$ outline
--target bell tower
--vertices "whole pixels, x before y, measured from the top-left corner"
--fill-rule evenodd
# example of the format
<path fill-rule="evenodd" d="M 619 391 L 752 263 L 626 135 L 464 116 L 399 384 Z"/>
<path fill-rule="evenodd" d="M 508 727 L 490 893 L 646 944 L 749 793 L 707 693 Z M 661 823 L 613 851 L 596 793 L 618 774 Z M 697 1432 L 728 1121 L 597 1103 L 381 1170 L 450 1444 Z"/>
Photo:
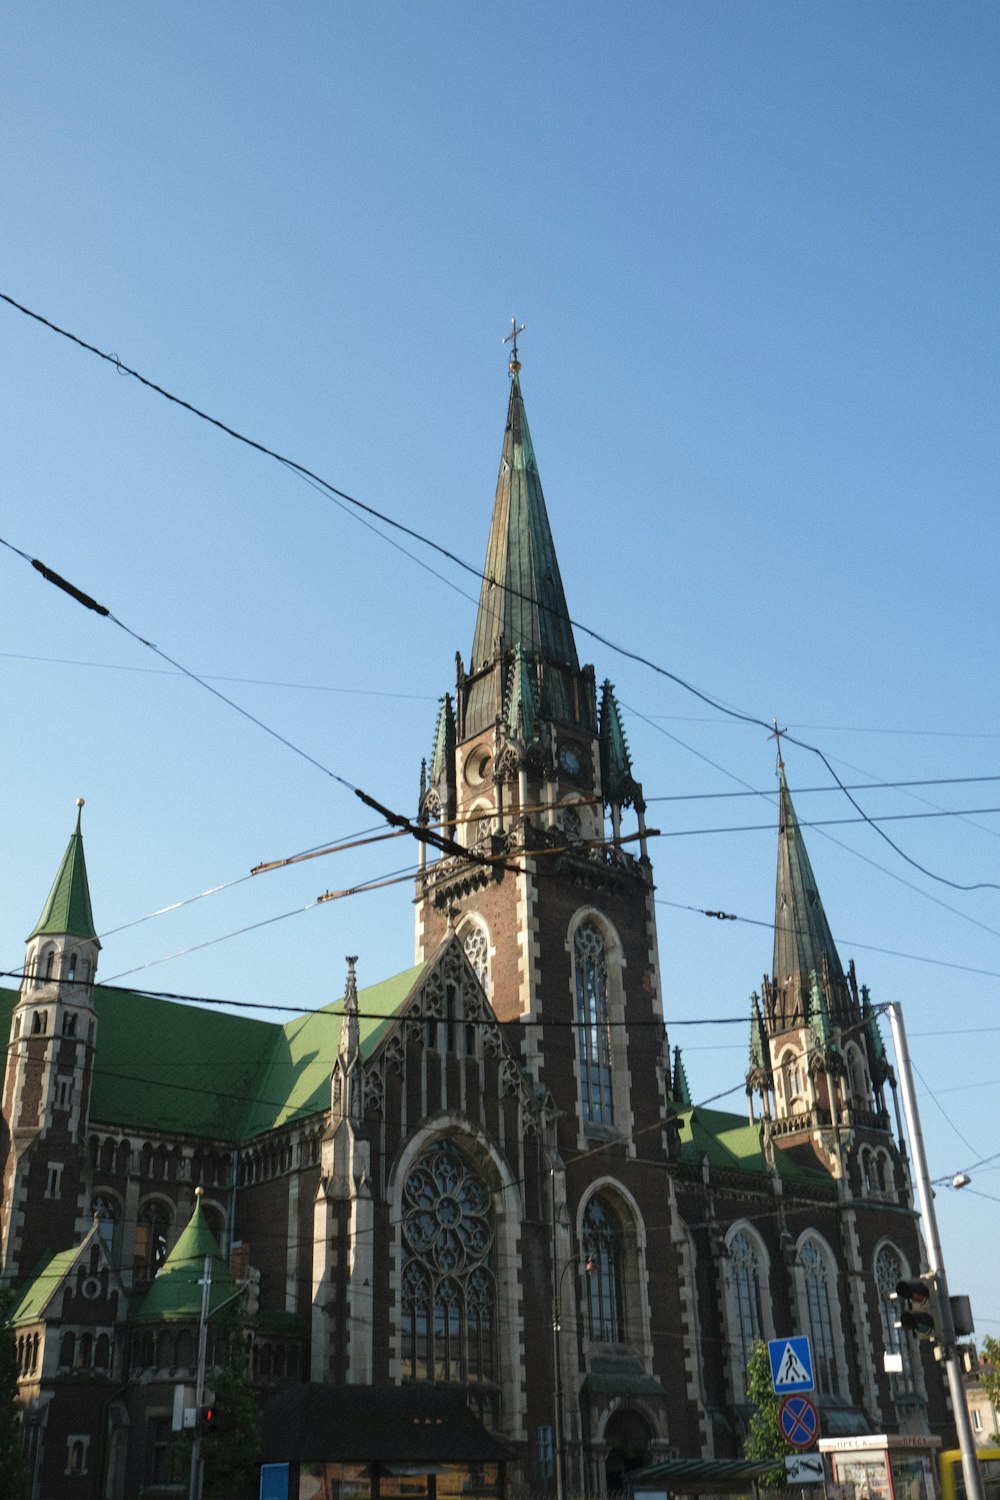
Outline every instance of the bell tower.
<path fill-rule="evenodd" d="M 522 1023 L 522 1059 L 563 1115 L 559 1136 L 630 1133 L 638 1106 L 647 1122 L 666 1105 L 670 1074 L 662 1021 L 651 865 L 648 858 L 641 783 L 635 778 L 613 686 L 605 681 L 599 699 L 594 668 L 580 664 L 525 409 L 515 346 L 504 435 L 478 609 L 468 666 L 458 656 L 455 694 L 441 699 L 429 771 L 422 773 L 419 818 L 442 828 L 476 858 L 422 859 L 417 881 L 417 959 L 430 957 L 453 921 L 499 1020 Z M 631 808 L 637 821 L 627 828 L 623 817 Z"/>
<path fill-rule="evenodd" d="M 39 920 L 28 939 L 20 994 L 12 1015 L 2 1112 L 8 1143 L 0 1234 L 0 1257 L 4 1276 L 24 1274 L 46 1250 L 69 1247 L 90 1228 L 85 1143 L 97 1024 L 94 1006 L 94 984 L 100 943 L 93 922 L 81 827 L 83 800 L 78 798 L 76 826 Z"/>

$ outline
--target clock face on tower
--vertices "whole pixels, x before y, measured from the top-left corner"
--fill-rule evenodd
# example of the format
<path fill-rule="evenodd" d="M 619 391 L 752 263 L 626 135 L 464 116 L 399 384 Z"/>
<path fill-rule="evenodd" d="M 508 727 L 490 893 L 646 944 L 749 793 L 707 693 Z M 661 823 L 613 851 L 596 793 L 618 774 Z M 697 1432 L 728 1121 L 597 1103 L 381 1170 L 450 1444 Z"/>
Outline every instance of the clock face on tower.
<path fill-rule="evenodd" d="M 567 776 L 574 777 L 579 777 L 583 768 L 581 758 L 577 750 L 570 746 L 565 746 L 559 752 L 558 756 L 560 767 Z"/>

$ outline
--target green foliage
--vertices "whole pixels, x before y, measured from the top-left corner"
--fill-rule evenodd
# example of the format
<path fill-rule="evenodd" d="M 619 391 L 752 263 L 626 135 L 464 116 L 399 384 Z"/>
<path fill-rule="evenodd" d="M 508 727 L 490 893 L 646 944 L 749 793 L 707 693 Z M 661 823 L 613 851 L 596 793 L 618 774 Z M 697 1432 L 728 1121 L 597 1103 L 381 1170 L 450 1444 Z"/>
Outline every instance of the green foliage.
<path fill-rule="evenodd" d="M 220 1430 L 203 1439 L 201 1449 L 205 1464 L 204 1500 L 256 1500 L 259 1490 L 259 1463 L 261 1443 L 260 1413 L 250 1374 L 250 1348 L 240 1312 L 234 1307 L 219 1321 L 224 1323 L 226 1353 L 223 1363 L 208 1380 L 214 1392 L 214 1405 L 219 1413 Z"/>
<path fill-rule="evenodd" d="M 988 1334 L 983 1339 L 980 1347 L 981 1363 L 979 1374 L 979 1382 L 989 1398 L 994 1415 L 1000 1407 L 1000 1339 Z M 1000 1441 L 998 1434 L 994 1432 L 993 1441 Z"/>
<path fill-rule="evenodd" d="M 773 1389 L 768 1351 L 765 1343 L 759 1341 L 754 1344 L 746 1374 L 747 1398 L 753 1409 L 744 1446 L 744 1457 L 755 1462 L 775 1460 L 775 1467 L 763 1474 L 759 1482 L 762 1487 L 770 1489 L 784 1488 L 786 1484 L 785 1457 L 794 1451 L 781 1435 L 778 1418 L 780 1402 Z"/>
<path fill-rule="evenodd" d="M 8 1290 L 0 1292 L 0 1493 L 8 1500 L 25 1500 L 28 1495 L 28 1474 L 22 1451 L 17 1398 L 17 1365 L 15 1336 L 9 1317 L 14 1295 Z"/>

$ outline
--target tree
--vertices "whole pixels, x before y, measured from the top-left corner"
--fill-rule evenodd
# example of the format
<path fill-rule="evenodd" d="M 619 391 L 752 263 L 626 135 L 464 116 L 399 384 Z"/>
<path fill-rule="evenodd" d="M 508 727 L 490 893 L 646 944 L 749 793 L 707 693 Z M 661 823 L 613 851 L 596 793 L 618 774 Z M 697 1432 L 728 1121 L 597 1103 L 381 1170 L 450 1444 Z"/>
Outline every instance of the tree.
<path fill-rule="evenodd" d="M 746 1378 L 747 1398 L 753 1409 L 744 1446 L 744 1457 L 755 1462 L 774 1461 L 774 1467 L 761 1476 L 760 1485 L 770 1489 L 784 1488 L 786 1484 L 785 1457 L 794 1451 L 782 1436 L 778 1418 L 780 1402 L 773 1389 L 767 1345 L 759 1341 L 754 1344 L 747 1368 Z"/>
<path fill-rule="evenodd" d="M 202 1449 L 205 1465 L 204 1500 L 254 1500 L 259 1491 L 259 1464 L 261 1444 L 261 1427 L 259 1409 L 249 1370 L 249 1347 L 244 1321 L 235 1305 L 219 1318 L 225 1338 L 226 1351 L 222 1363 L 207 1381 L 214 1392 L 214 1407 L 218 1413 L 218 1430 L 203 1438 Z"/>
<path fill-rule="evenodd" d="M 997 1425 L 997 1413 L 1000 1406 L 1000 1338 L 987 1334 L 982 1341 L 980 1353 L 980 1368 L 978 1374 L 979 1382 L 989 1399 L 993 1415 L 994 1429 Z M 992 1437 L 994 1441 L 1000 1440 L 995 1429 Z"/>
<path fill-rule="evenodd" d="M 9 1500 L 28 1500 L 28 1474 L 21 1443 L 21 1429 L 18 1415 L 17 1388 L 18 1371 L 14 1330 L 9 1320 L 13 1299 L 12 1291 L 6 1290 L 0 1293 L 0 1493 Z"/>

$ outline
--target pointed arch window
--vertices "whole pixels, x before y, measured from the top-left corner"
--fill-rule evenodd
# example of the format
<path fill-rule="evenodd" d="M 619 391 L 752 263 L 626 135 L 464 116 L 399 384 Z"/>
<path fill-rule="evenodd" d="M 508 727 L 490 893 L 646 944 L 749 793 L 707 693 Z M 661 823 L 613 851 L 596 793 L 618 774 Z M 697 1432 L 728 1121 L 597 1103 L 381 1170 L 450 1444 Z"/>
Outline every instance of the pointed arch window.
<path fill-rule="evenodd" d="M 120 1216 L 117 1202 L 109 1196 L 100 1193 L 91 1200 L 90 1215 L 98 1221 L 98 1232 L 109 1254 L 114 1260 L 117 1245 Z"/>
<path fill-rule="evenodd" d="M 620 1221 L 615 1213 L 602 1199 L 595 1197 L 588 1203 L 583 1222 L 583 1249 L 587 1264 L 589 1334 L 593 1340 L 603 1342 L 623 1342 L 625 1338 L 625 1311 L 623 1285 L 623 1239 Z"/>
<path fill-rule="evenodd" d="M 486 930 L 477 923 L 471 922 L 460 930 L 463 948 L 470 965 L 475 972 L 485 993 L 489 995 L 490 990 L 489 959 L 489 939 Z"/>
<path fill-rule="evenodd" d="M 809 1239 L 799 1247 L 799 1259 L 803 1272 L 816 1386 L 822 1395 L 838 1395 L 838 1374 L 827 1262 L 816 1241 Z"/>
<path fill-rule="evenodd" d="M 901 1356 L 902 1372 L 890 1376 L 890 1384 L 894 1395 L 912 1392 L 914 1376 L 912 1351 L 909 1336 L 906 1331 L 895 1326 L 897 1311 L 893 1296 L 897 1284 L 904 1276 L 902 1263 L 895 1251 L 888 1246 L 882 1246 L 876 1257 L 876 1282 L 884 1350 Z"/>
<path fill-rule="evenodd" d="M 170 1219 L 166 1205 L 156 1199 L 143 1206 L 138 1216 L 135 1245 L 134 1267 L 136 1278 L 153 1280 L 166 1258 L 168 1234 Z"/>
<path fill-rule="evenodd" d="M 754 1344 L 764 1337 L 761 1266 L 756 1248 L 748 1235 L 739 1230 L 732 1238 L 729 1244 L 732 1301 L 730 1338 L 736 1354 L 741 1381 L 746 1370 Z"/>
<path fill-rule="evenodd" d="M 573 945 L 575 977 L 581 1104 L 584 1122 L 610 1125 L 614 1123 L 612 1083 L 612 1055 L 608 1001 L 608 968 L 606 947 L 601 933 L 593 922 L 585 922 L 576 931 Z"/>
<path fill-rule="evenodd" d="M 496 1420 L 496 1398 L 491 1388 L 496 1375 L 496 1284 L 493 1263 L 495 1228 L 490 1191 L 476 1169 L 450 1141 L 437 1143 L 417 1161 L 404 1183 L 402 1211 L 401 1343 L 403 1380 L 461 1383 L 480 1391 L 475 1405 L 489 1421 Z"/>

